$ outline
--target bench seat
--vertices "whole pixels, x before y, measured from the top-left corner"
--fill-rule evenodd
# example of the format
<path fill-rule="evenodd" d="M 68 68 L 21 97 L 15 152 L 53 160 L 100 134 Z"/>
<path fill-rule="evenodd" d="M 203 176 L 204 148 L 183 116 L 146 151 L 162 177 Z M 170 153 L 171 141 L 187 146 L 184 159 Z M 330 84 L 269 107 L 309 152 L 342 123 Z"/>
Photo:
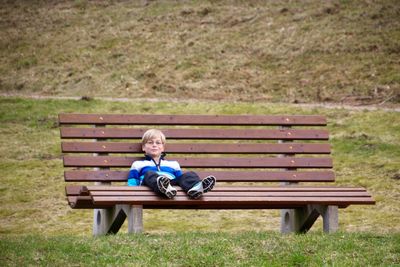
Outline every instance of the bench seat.
<path fill-rule="evenodd" d="M 284 208 L 286 209 L 297 208 L 311 204 L 334 205 L 340 208 L 345 208 L 351 204 L 374 204 L 374 201 L 364 188 L 350 187 L 323 187 L 301 186 L 277 186 L 273 187 L 257 186 L 218 186 L 198 200 L 192 200 L 177 186 L 177 196 L 173 199 L 165 199 L 155 195 L 149 188 L 142 186 L 135 187 L 119 186 L 71 186 L 67 187 L 68 202 L 72 208 L 100 208 L 111 207 L 117 204 L 142 205 L 147 209 L 159 209 L 172 208 L 177 209 L 181 208 L 188 209 L 271 209 Z"/>

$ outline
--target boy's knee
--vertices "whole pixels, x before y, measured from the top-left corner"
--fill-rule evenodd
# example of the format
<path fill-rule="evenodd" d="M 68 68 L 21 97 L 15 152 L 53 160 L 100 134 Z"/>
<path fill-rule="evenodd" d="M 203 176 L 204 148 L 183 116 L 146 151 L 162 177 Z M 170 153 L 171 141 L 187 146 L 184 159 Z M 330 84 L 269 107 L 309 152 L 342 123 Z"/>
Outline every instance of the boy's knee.
<path fill-rule="evenodd" d="M 192 171 L 189 171 L 184 174 L 185 176 L 194 177 L 198 177 L 198 174 L 196 172 Z"/>
<path fill-rule="evenodd" d="M 156 172 L 152 171 L 147 171 L 144 176 L 146 178 L 148 178 L 152 176 L 157 175 L 158 177 L 158 174 Z"/>

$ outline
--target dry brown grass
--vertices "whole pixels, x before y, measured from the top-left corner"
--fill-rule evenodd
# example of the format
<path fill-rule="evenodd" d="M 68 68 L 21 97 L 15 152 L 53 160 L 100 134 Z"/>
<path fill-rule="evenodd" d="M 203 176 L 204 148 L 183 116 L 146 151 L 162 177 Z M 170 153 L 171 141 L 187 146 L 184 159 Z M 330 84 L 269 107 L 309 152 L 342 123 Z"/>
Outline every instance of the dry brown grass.
<path fill-rule="evenodd" d="M 247 101 L 298 102 L 314 102 L 329 101 L 351 103 L 399 103 L 400 99 L 400 7 L 396 0 L 372 1 L 237 1 L 95 1 L 77 0 L 73 1 L 2 1 L 0 12 L 0 92 L 9 93 L 73 96 L 96 96 L 142 98 L 183 98 Z"/>

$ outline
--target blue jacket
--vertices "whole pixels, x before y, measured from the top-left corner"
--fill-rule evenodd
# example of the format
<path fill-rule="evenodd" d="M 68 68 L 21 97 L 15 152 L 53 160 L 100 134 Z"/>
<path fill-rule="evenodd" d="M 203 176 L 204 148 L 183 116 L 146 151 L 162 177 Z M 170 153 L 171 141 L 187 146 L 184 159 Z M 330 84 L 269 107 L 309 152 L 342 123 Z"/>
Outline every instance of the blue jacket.
<path fill-rule="evenodd" d="M 128 177 L 128 186 L 137 186 L 142 184 L 143 179 L 146 172 L 150 171 L 157 172 L 158 174 L 166 176 L 171 179 L 174 179 L 182 175 L 182 172 L 179 163 L 176 161 L 169 161 L 164 159 L 166 153 L 163 153 L 158 163 L 154 161 L 151 157 L 146 155 L 144 160 L 134 161 L 131 166 Z"/>

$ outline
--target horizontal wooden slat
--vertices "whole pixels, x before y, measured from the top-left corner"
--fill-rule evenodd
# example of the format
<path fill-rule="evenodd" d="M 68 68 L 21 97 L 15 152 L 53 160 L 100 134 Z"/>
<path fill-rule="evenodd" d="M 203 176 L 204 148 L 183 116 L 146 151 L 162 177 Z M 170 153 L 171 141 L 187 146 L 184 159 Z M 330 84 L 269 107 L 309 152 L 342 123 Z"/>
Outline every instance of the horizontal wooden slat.
<path fill-rule="evenodd" d="M 124 124 L 133 125 L 304 125 L 326 126 L 326 120 L 325 116 L 311 115 L 280 116 L 276 115 L 271 116 L 265 115 L 146 115 L 98 114 L 59 114 L 59 120 L 60 124 Z"/>
<path fill-rule="evenodd" d="M 64 177 L 66 182 L 84 182 L 105 181 L 118 182 L 118 181 L 122 182 L 126 182 L 127 180 L 128 175 L 129 171 L 112 171 L 108 170 L 104 171 L 103 170 L 99 171 L 79 170 L 69 170 L 64 172 Z"/>
<path fill-rule="evenodd" d="M 217 178 L 218 182 L 274 182 L 320 182 L 332 182 L 336 179 L 333 171 L 302 171 L 304 172 L 296 171 L 253 171 L 249 172 L 243 171 L 196 171 L 196 173 L 201 177 L 205 177 L 209 175 L 213 175 Z M 64 172 L 65 181 L 70 182 L 88 182 L 99 181 L 126 182 L 129 171 L 119 171 L 103 170 L 99 171 L 79 170 L 70 170 Z"/>
<path fill-rule="evenodd" d="M 329 170 L 319 171 L 255 171 L 251 172 L 237 171 L 214 171 L 210 170 L 208 171 L 196 170 L 196 173 L 201 177 L 206 177 L 210 175 L 213 175 L 217 177 L 218 181 L 223 182 L 289 182 L 333 182 L 335 178 L 334 172 Z"/>
<path fill-rule="evenodd" d="M 180 164 L 181 167 L 188 168 L 332 168 L 332 158 L 296 158 L 292 157 L 278 158 L 266 157 L 250 158 L 246 158 L 170 158 L 170 160 L 177 160 Z M 100 156 L 92 157 L 64 156 L 64 167 L 130 167 L 133 161 L 142 160 L 142 157 L 120 157 Z"/>
<path fill-rule="evenodd" d="M 234 191 L 212 191 L 207 193 L 207 198 L 216 197 L 230 197 L 234 198 L 239 197 L 294 197 L 292 198 L 305 197 L 323 198 L 326 197 L 369 197 L 368 193 L 364 191 L 358 191 L 354 192 L 350 191 L 313 191 L 308 192 L 300 191 L 302 192 L 286 191 Z M 133 197 L 154 196 L 154 192 L 148 191 L 90 191 L 90 195 L 94 197 L 97 196 L 105 196 L 126 197 L 130 196 Z M 176 197 L 187 197 L 183 191 L 178 191 Z"/>
<path fill-rule="evenodd" d="M 225 192 L 229 192 L 232 194 L 239 192 L 255 193 L 264 192 L 264 193 L 273 192 L 282 193 L 282 192 L 305 193 L 322 193 L 326 192 L 335 193 L 342 193 L 346 192 L 351 193 L 366 193 L 365 189 L 360 187 L 326 186 L 307 186 L 301 185 L 279 186 L 224 186 L 217 185 L 211 192 L 207 193 L 213 195 Z M 110 186 L 100 185 L 85 186 L 79 185 L 69 185 L 65 187 L 67 197 L 68 196 L 89 196 L 89 194 L 94 194 L 94 192 L 110 192 L 106 194 L 117 194 L 126 192 L 139 195 L 144 194 L 155 194 L 148 186 L 122 186 L 108 185 Z M 183 194 L 183 190 L 178 186 L 175 186 L 179 194 Z"/>
<path fill-rule="evenodd" d="M 221 129 L 162 129 L 167 139 L 198 139 L 231 140 L 313 140 L 328 140 L 329 138 L 328 130 L 304 129 Z M 61 138 L 97 139 L 141 139 L 144 133 L 148 129 L 118 128 L 83 128 L 63 127 L 60 129 L 61 133 Z"/>
<path fill-rule="evenodd" d="M 74 185 L 69 185 L 65 187 L 65 192 L 67 196 L 75 196 L 80 195 L 81 191 L 83 187 L 84 186 Z"/>
<path fill-rule="evenodd" d="M 237 204 L 236 202 L 233 206 L 231 203 L 226 204 L 221 202 L 217 202 L 212 205 L 204 205 L 204 203 L 198 202 L 199 203 L 185 202 L 175 202 L 173 206 L 169 206 L 162 202 L 159 202 L 150 204 L 148 202 L 144 205 L 139 205 L 146 209 L 182 209 L 189 210 L 187 209 L 201 210 L 199 209 L 208 210 L 249 210 L 282 209 L 294 209 L 307 206 L 301 203 L 281 204 L 268 203 L 268 205 L 257 203 L 248 202 L 244 203 Z M 76 209 L 104 209 L 111 208 L 115 206 L 112 202 L 93 203 L 89 203 L 85 200 L 81 202 L 80 197 L 76 197 L 75 202 L 69 200 L 69 204 L 71 208 Z M 342 204 L 337 204 L 338 208 L 346 208 L 351 204 L 344 203 L 340 203 Z"/>
<path fill-rule="evenodd" d="M 234 153 L 241 154 L 267 154 L 280 153 L 315 154 L 330 154 L 330 144 L 303 144 L 293 143 L 271 144 L 179 144 L 169 143 L 166 147 L 167 154 L 176 153 L 183 153 L 188 154 L 192 153 L 197 154 L 213 153 L 224 154 Z M 99 142 L 62 142 L 62 152 L 71 153 L 142 153 L 142 147 L 140 143 Z"/>
<path fill-rule="evenodd" d="M 258 196 L 254 197 L 226 197 L 222 196 L 216 197 L 209 196 L 206 194 L 199 200 L 192 200 L 186 197 L 175 197 L 177 198 L 172 200 L 162 199 L 157 196 L 143 196 L 139 198 L 138 197 L 120 196 L 116 197 L 97 196 L 93 196 L 93 204 L 120 204 L 141 205 L 145 206 L 150 205 L 164 206 L 170 208 L 176 205 L 200 205 L 204 208 L 215 206 L 223 206 L 227 208 L 233 208 L 249 205 L 253 207 L 261 206 L 267 209 L 271 207 L 275 208 L 278 206 L 284 207 L 294 205 L 320 204 L 327 205 L 338 205 L 336 206 L 352 204 L 374 204 L 374 201 L 369 197 L 290 197 L 262 197 Z"/>

